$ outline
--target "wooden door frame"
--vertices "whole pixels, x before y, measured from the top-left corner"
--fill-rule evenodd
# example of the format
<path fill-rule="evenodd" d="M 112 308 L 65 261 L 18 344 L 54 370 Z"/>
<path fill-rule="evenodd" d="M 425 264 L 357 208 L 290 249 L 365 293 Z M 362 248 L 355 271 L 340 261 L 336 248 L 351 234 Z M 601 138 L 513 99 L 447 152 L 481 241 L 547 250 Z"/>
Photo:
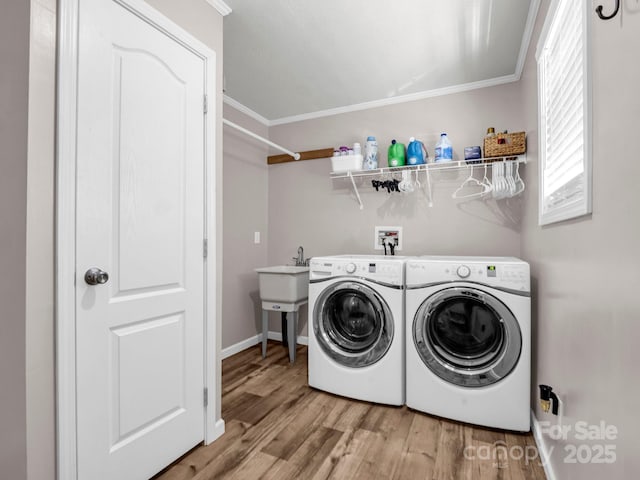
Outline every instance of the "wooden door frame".
<path fill-rule="evenodd" d="M 58 54 L 56 132 L 56 277 L 55 312 L 56 320 L 56 417 L 57 479 L 77 480 L 76 354 L 75 330 L 76 324 L 75 272 L 76 250 L 75 238 L 76 232 L 77 96 L 79 9 L 79 0 L 58 0 Z M 216 259 L 216 139 L 217 124 L 216 79 L 216 56 L 215 52 L 141 0 L 112 0 L 164 32 L 203 60 L 205 64 L 205 92 L 210 100 L 205 118 L 205 233 L 210 254 L 205 260 L 204 355 L 204 385 L 209 394 L 204 409 L 204 440 L 207 445 L 224 433 L 224 421 L 218 417 L 220 401 L 220 343 L 217 326 L 216 276 L 218 267 Z"/>

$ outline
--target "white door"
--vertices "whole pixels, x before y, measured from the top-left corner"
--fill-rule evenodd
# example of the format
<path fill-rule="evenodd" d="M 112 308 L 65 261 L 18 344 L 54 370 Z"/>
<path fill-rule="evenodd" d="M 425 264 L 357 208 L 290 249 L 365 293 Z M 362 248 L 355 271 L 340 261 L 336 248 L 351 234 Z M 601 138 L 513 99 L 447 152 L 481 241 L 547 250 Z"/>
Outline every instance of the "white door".
<path fill-rule="evenodd" d="M 76 268 L 77 463 L 79 480 L 146 479 L 203 440 L 204 432 L 204 263 L 203 254 L 205 195 L 204 107 L 205 69 L 204 61 L 164 30 L 114 0 L 81 0 L 79 10 Z M 108 273 L 108 282 L 91 286 L 85 279 L 85 272 L 95 267 Z"/>

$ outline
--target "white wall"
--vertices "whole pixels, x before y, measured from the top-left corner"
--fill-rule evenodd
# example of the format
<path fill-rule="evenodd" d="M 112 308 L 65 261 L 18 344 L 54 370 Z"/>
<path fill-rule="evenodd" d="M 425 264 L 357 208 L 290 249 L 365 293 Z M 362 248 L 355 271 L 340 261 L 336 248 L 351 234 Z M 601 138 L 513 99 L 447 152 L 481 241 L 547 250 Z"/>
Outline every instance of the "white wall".
<path fill-rule="evenodd" d="M 268 217 L 268 170 L 266 162 L 268 146 L 226 125 L 224 131 L 224 220 L 224 268 L 222 331 L 222 348 L 227 348 L 256 335 L 261 330 L 260 319 L 261 304 L 259 299 L 258 278 L 254 269 L 267 265 Z M 225 118 L 264 137 L 268 134 L 267 127 L 241 113 L 226 104 L 223 112 Z M 254 244 L 254 232 L 260 232 L 261 244 Z"/>
<path fill-rule="evenodd" d="M 269 167 L 269 264 L 289 263 L 301 244 L 307 255 L 382 253 L 374 250 L 374 226 L 379 225 L 403 226 L 403 255 L 443 254 L 458 255 L 520 255 L 520 231 L 521 199 L 460 201 L 450 198 L 453 192 L 469 174 L 468 170 L 432 174 L 434 198 L 433 208 L 428 206 L 426 189 L 412 194 L 376 192 L 368 179 L 362 181 L 360 191 L 364 209 L 360 210 L 348 180 L 330 179 L 331 164 L 329 158 L 273 165 Z M 481 145 L 488 126 L 494 126 L 498 130 L 522 131 L 524 126 L 519 83 L 513 83 L 473 91 L 272 127 L 268 131 L 271 140 L 296 151 L 349 145 L 358 140 L 363 145 L 368 135 L 375 135 L 380 146 L 381 165 L 386 165 L 388 147 L 394 138 L 406 145 L 410 135 L 424 141 L 431 157 L 440 132 L 447 132 L 454 146 L 454 157 L 464 159 L 464 146 Z M 307 314 L 303 311 L 301 318 L 302 335 L 306 335 Z M 279 323 L 273 314 L 270 329 L 280 331 Z M 419 178 L 423 183 L 426 179 L 424 174 Z"/>
<path fill-rule="evenodd" d="M 620 479 L 637 478 L 640 471 L 637 435 L 640 425 L 637 407 L 640 402 L 640 387 L 637 381 L 637 344 L 640 337 L 640 306 L 637 289 L 640 284 L 640 250 L 637 245 L 640 234 L 640 218 L 638 214 L 640 166 L 636 143 L 640 121 L 640 61 L 640 9 L 635 2 L 622 2 L 624 12 L 613 20 L 603 22 L 591 10 L 593 94 L 593 215 L 545 227 L 537 226 L 538 179 L 532 176 L 527 193 L 522 236 L 522 256 L 531 263 L 534 288 L 534 387 L 541 383 L 552 385 L 566 405 L 562 424 L 573 428 L 580 420 L 596 426 L 601 421 L 617 427 L 619 434 L 616 440 L 600 440 L 591 443 L 614 446 L 617 457 L 615 464 L 565 463 L 566 446 L 584 444 L 570 433 L 567 439 L 555 441 L 545 434 L 545 442 L 553 449 L 552 464 L 557 479 Z M 528 128 L 533 131 L 537 126 L 537 84 L 533 43 L 522 82 Z M 538 165 L 536 143 L 530 141 L 530 156 L 534 162 L 528 172 L 535 173 Z M 537 419 L 554 423 L 557 418 L 542 412 L 534 398 Z M 544 0 L 536 29 L 541 27 L 549 2 Z M 613 6 L 605 4 L 606 14 Z"/>
<path fill-rule="evenodd" d="M 31 0 L 31 39 L 29 57 L 29 99 L 27 209 L 26 307 L 26 393 L 27 423 L 27 479 L 32 480 L 42 480 L 51 479 L 56 467 L 55 434 L 55 403 L 54 306 L 54 169 L 55 101 L 56 71 L 55 56 L 56 34 L 56 0 Z"/>
<path fill-rule="evenodd" d="M 26 478 L 26 435 L 25 330 L 26 254 L 27 163 L 28 153 L 27 129 L 28 115 L 29 36 L 30 8 L 29 3 L 22 0 L 8 0 L 3 2 L 0 17 L 0 109 L 0 140 L 2 173 L 0 179 L 0 392 L 0 471 L 3 478 L 20 480 Z"/>

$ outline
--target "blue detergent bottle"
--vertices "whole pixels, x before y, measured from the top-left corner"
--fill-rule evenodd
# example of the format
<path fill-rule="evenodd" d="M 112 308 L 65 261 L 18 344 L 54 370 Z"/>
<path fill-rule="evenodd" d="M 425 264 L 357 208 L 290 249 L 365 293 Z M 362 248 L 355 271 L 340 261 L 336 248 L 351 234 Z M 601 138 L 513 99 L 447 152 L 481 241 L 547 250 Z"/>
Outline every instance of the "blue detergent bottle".
<path fill-rule="evenodd" d="M 428 159 L 428 154 L 424 146 L 423 142 L 415 139 L 415 137 L 411 137 L 409 140 L 409 143 L 407 147 L 407 165 L 418 165 L 426 163 L 426 159 Z"/>

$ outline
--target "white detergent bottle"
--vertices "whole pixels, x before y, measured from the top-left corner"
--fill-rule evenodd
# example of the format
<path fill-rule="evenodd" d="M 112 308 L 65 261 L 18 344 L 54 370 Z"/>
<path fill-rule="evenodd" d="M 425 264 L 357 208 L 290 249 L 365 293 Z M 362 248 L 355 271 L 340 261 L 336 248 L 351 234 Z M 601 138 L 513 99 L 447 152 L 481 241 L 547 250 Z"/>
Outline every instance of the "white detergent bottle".
<path fill-rule="evenodd" d="M 453 160 L 452 149 L 452 145 L 448 138 L 446 133 L 442 133 L 439 141 L 436 145 L 435 150 L 435 162 L 444 162 Z"/>
<path fill-rule="evenodd" d="M 365 144 L 364 153 L 364 157 L 363 168 L 366 170 L 374 170 L 378 168 L 378 145 L 375 136 L 369 136 Z"/>

